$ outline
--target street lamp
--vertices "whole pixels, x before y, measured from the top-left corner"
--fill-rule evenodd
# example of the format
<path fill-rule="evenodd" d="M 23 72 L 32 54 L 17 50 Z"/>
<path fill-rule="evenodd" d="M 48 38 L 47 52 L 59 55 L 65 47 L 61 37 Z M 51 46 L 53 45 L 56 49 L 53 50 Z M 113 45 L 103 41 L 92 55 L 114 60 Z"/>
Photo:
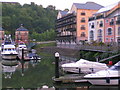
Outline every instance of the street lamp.
<path fill-rule="evenodd" d="M 56 52 L 55 55 L 55 78 L 59 78 L 59 56 L 60 56 L 58 52 Z"/>

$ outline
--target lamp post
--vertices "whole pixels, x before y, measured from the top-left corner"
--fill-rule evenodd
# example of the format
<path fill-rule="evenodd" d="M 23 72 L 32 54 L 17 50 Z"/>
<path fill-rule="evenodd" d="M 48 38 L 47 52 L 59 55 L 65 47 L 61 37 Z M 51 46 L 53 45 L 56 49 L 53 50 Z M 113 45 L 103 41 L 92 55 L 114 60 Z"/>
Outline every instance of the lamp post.
<path fill-rule="evenodd" d="M 55 55 L 55 78 L 59 78 L 59 56 L 60 56 L 58 52 L 56 52 Z"/>

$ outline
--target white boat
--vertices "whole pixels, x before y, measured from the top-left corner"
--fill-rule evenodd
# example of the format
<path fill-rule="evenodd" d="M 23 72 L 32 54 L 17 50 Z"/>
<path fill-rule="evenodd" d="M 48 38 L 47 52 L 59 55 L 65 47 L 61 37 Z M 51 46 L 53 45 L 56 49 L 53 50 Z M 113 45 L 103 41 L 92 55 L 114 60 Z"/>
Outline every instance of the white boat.
<path fill-rule="evenodd" d="M 73 63 L 69 63 L 63 64 L 61 66 L 63 70 L 63 71 L 75 73 L 89 73 L 96 72 L 101 70 L 108 69 L 108 66 L 106 64 L 97 62 L 88 61 L 88 60 L 81 59 L 78 61 Z"/>
<path fill-rule="evenodd" d="M 2 59 L 7 60 L 12 60 L 16 59 L 16 58 L 18 54 L 16 50 L 15 44 L 13 42 L 11 38 L 11 35 L 5 35 L 5 37 L 4 41 L 1 46 L 1 53 Z"/>
<path fill-rule="evenodd" d="M 16 58 L 18 54 L 16 50 L 15 45 L 11 44 L 7 44 L 3 45 L 1 53 L 2 59 L 7 60 L 12 60 L 16 59 Z"/>
<path fill-rule="evenodd" d="M 25 43 L 21 42 L 18 44 L 17 50 L 18 48 L 18 51 L 22 51 L 23 48 L 25 52 L 26 50 L 27 52 L 27 45 L 26 47 Z"/>
<path fill-rule="evenodd" d="M 120 61 L 113 66 L 106 70 L 102 70 L 92 74 L 85 75 L 84 78 L 88 80 L 91 84 L 96 85 L 120 85 Z"/>

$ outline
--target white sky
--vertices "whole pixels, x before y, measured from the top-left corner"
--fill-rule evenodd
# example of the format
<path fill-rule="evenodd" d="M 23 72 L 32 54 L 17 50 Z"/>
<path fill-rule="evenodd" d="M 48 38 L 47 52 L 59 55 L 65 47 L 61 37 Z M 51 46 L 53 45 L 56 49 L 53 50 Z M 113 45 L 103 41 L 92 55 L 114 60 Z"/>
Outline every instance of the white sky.
<path fill-rule="evenodd" d="M 56 9 L 64 10 L 66 8 L 71 9 L 72 4 L 75 3 L 87 3 L 85 2 L 90 1 L 95 2 L 101 5 L 105 6 L 116 3 L 116 2 L 120 1 L 120 0 L 0 0 L 1 1 L 14 2 L 18 2 L 22 4 L 26 3 L 29 4 L 31 3 L 29 2 L 34 2 L 39 5 L 43 5 L 43 7 L 47 7 L 48 5 L 52 5 L 56 7 Z"/>

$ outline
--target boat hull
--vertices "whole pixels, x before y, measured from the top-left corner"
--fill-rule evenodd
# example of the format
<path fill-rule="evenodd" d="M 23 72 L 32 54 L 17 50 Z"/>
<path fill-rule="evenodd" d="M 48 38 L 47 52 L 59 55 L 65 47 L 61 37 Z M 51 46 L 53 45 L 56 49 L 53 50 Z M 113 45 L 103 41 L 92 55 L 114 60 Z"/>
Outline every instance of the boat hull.
<path fill-rule="evenodd" d="M 119 78 L 110 78 L 109 80 L 105 78 L 101 79 L 103 78 L 99 79 L 86 79 L 93 85 L 119 85 Z"/>
<path fill-rule="evenodd" d="M 93 73 L 99 71 L 104 69 L 96 68 L 91 68 L 83 67 L 85 68 L 72 67 L 65 67 L 64 66 L 63 71 L 67 72 L 76 73 Z"/>
<path fill-rule="evenodd" d="M 7 60 L 16 60 L 18 54 L 2 54 L 2 59 Z"/>

